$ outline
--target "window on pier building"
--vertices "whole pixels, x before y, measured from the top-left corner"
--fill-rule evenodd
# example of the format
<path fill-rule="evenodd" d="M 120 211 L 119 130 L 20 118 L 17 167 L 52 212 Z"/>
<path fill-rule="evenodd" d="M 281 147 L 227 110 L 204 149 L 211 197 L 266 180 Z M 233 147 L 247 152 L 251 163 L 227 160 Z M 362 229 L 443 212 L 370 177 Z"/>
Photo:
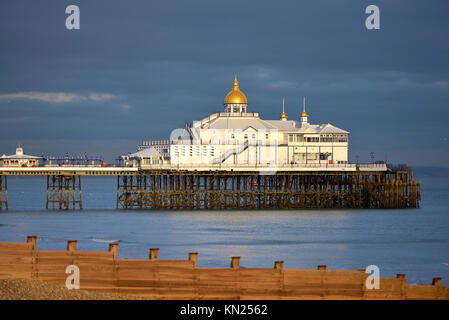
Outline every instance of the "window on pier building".
<path fill-rule="evenodd" d="M 320 140 L 322 142 L 348 142 L 348 136 L 345 134 L 322 134 Z"/>
<path fill-rule="evenodd" d="M 324 153 L 320 153 L 319 156 L 320 160 L 329 160 L 327 159 L 331 158 L 332 154 L 328 152 Z"/>
<path fill-rule="evenodd" d="M 297 143 L 301 142 L 306 141 L 303 134 L 289 134 L 288 137 L 288 141 L 291 142 L 297 142 Z"/>
<path fill-rule="evenodd" d="M 319 138 L 320 137 L 304 137 L 304 141 L 307 142 L 318 142 L 320 141 Z"/>
<path fill-rule="evenodd" d="M 319 154 L 317 153 L 295 153 L 294 156 L 294 161 L 297 162 L 303 162 L 307 160 L 308 161 L 314 161 L 319 159 Z"/>
<path fill-rule="evenodd" d="M 308 153 L 307 156 L 307 160 L 318 160 L 319 158 L 319 154 L 317 153 Z"/>

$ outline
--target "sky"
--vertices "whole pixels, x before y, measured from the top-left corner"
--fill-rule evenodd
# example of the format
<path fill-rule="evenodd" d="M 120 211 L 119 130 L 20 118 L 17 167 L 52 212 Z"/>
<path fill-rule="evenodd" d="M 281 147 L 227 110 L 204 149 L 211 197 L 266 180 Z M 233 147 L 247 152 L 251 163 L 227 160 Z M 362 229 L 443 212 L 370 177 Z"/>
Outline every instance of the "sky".
<path fill-rule="evenodd" d="M 40 1 L 0 0 L 0 154 L 13 154 L 18 143 L 22 145 L 26 154 L 41 155 L 83 154 L 100 155 L 110 161 L 120 155 L 135 151 L 142 139 L 168 139 L 173 129 L 223 110 L 223 101 L 237 73 L 241 89 L 248 98 L 248 112 L 259 112 L 263 119 L 278 119 L 282 110 L 282 100 L 285 96 L 285 110 L 290 119 L 299 120 L 302 96 L 306 96 L 310 123 L 330 123 L 350 132 L 349 161 L 371 162 L 370 153 L 374 152 L 375 159 L 412 165 L 449 167 L 449 36 L 449 1 L 373 0 L 368 1 L 334 0 L 260 0 L 120 1 L 104 0 L 84 1 L 46 0 Z M 380 8 L 380 30 L 369 30 L 365 27 L 366 7 L 373 4 Z M 68 30 L 65 24 L 68 5 L 78 5 L 80 10 L 80 30 Z"/>

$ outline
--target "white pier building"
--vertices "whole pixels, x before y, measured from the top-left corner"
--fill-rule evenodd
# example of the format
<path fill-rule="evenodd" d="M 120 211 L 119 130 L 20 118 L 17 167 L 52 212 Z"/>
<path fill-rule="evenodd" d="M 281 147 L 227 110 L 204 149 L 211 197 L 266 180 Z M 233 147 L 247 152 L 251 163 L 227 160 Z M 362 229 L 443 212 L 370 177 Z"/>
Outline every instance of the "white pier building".
<path fill-rule="evenodd" d="M 141 151 L 148 148 L 155 148 L 164 159 L 163 163 L 169 163 L 176 166 L 196 165 L 229 166 L 301 166 L 306 167 L 339 166 L 344 167 L 348 162 L 348 140 L 349 132 L 329 124 L 309 124 L 309 116 L 306 111 L 305 100 L 302 111 L 296 119 L 289 120 L 283 109 L 279 120 L 266 120 L 261 118 L 258 112 L 248 112 L 248 101 L 246 95 L 240 90 L 236 75 L 232 90 L 225 96 L 223 112 L 214 113 L 203 119 L 183 128 L 172 131 L 170 140 L 150 141 L 143 141 L 138 148 Z"/>

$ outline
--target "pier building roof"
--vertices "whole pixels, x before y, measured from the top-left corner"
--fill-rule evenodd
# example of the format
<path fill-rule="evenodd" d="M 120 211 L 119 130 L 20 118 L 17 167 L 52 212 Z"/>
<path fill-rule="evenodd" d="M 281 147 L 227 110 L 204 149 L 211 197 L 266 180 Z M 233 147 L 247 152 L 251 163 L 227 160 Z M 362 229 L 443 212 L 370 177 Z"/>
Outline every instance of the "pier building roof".
<path fill-rule="evenodd" d="M 192 128 L 198 129 L 225 130 L 240 130 L 244 131 L 252 128 L 257 131 L 264 131 L 274 130 L 299 133 L 330 134 L 349 134 L 349 132 L 336 127 L 331 124 L 311 124 L 307 121 L 309 116 L 306 112 L 305 107 L 305 97 L 302 111 L 299 115 L 298 120 L 287 120 L 287 116 L 284 109 L 284 98 L 282 105 L 282 112 L 280 120 L 267 120 L 261 119 L 258 112 L 250 113 L 246 112 L 247 99 L 244 93 L 240 91 L 237 76 L 235 76 L 234 87 L 225 97 L 225 104 L 245 104 L 245 107 L 236 111 L 231 108 L 226 109 L 224 113 L 215 113 L 199 121 L 194 122 Z"/>
<path fill-rule="evenodd" d="M 219 115 L 211 119 L 210 122 L 207 117 L 201 121 L 203 129 L 231 129 L 235 130 L 238 129 L 245 130 L 250 127 L 254 128 L 256 130 L 267 130 L 290 131 L 294 131 L 300 133 L 345 134 L 349 134 L 349 132 L 334 126 L 331 124 L 301 124 L 300 122 L 293 120 L 262 120 L 258 115 L 237 117 L 230 117 Z"/>
<path fill-rule="evenodd" d="M 23 153 L 23 148 L 19 145 L 16 149 L 16 154 L 12 155 L 7 155 L 3 154 L 0 158 L 1 159 L 42 159 L 42 157 L 38 156 L 27 155 Z"/>
<path fill-rule="evenodd" d="M 129 158 L 141 158 L 158 157 L 162 155 L 153 147 L 149 148 L 146 148 L 142 150 L 129 155 Z"/>

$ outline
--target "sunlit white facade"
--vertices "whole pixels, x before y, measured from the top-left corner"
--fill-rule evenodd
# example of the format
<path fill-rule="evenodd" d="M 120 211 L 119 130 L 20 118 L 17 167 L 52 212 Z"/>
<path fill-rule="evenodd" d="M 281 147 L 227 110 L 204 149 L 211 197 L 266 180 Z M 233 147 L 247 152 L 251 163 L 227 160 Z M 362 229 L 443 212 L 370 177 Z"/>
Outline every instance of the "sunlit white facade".
<path fill-rule="evenodd" d="M 338 128 L 330 124 L 309 124 L 305 106 L 297 120 L 289 120 L 283 111 L 280 120 L 265 120 L 260 118 L 259 113 L 253 113 L 247 112 L 248 103 L 245 95 L 240 91 L 237 79 L 235 79 L 233 88 L 225 98 L 224 108 L 225 112 L 215 113 L 182 129 L 174 130 L 170 137 L 170 143 L 166 145 L 170 152 L 170 163 L 175 165 L 190 164 L 237 164 L 260 165 L 274 164 L 278 165 L 319 164 L 346 164 L 348 160 L 348 138 L 349 132 Z"/>

